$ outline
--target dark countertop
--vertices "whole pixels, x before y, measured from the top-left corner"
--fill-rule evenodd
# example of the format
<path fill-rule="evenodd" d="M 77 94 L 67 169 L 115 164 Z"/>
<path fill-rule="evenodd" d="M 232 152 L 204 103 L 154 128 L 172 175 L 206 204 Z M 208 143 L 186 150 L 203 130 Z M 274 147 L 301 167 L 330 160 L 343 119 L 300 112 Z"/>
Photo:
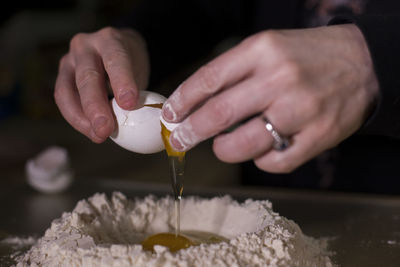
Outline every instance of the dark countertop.
<path fill-rule="evenodd" d="M 72 210 L 78 200 L 89 197 L 96 192 L 104 192 L 121 191 L 131 198 L 152 193 L 158 195 L 170 194 L 168 166 L 166 156 L 162 153 L 151 155 L 138 155 L 121 149 L 111 141 L 98 145 L 93 143 L 75 131 L 61 119 L 37 120 L 18 118 L 13 118 L 1 122 L 0 144 L 0 239 L 11 236 L 42 236 L 52 220 L 61 216 L 62 212 Z M 184 195 L 217 196 L 229 194 L 239 201 L 248 198 L 272 200 L 275 211 L 299 224 L 305 234 L 315 237 L 331 237 L 330 247 L 336 254 L 332 259 L 341 266 L 400 266 L 400 197 L 377 195 L 306 191 L 259 187 L 253 188 L 240 186 L 237 165 L 220 163 L 212 153 L 211 142 L 206 142 L 191 150 L 187 158 L 185 185 Z M 46 195 L 33 191 L 25 182 L 24 167 L 27 160 L 50 145 L 58 145 L 67 149 L 70 155 L 72 167 L 76 175 L 75 182 L 69 190 L 63 193 L 54 195 Z M 0 266 L 10 266 L 9 255 L 14 252 L 12 248 L 0 244 Z"/>
<path fill-rule="evenodd" d="M 0 121 L 0 239 L 9 236 L 41 236 L 48 227 L 53 219 L 60 217 L 63 211 L 70 211 L 75 205 L 77 201 L 99 191 L 111 192 L 109 187 L 101 186 L 100 182 L 118 184 L 116 181 L 130 184 L 128 191 L 130 196 L 151 192 L 160 185 L 170 182 L 167 156 L 165 152 L 148 155 L 136 154 L 123 149 L 110 140 L 100 144 L 95 144 L 75 130 L 60 117 L 41 119 L 18 117 L 11 117 Z M 34 191 L 26 185 L 25 170 L 26 162 L 48 147 L 56 145 L 65 148 L 68 152 L 72 169 L 75 174 L 75 183 L 71 190 L 61 194 L 53 195 L 44 195 Z M 187 187 L 203 186 L 218 187 L 230 186 L 239 184 L 238 165 L 220 163 L 211 151 L 211 141 L 204 143 L 187 153 L 185 183 Z M 10 266 L 9 256 L 14 250 L 9 246 L 5 246 L 0 243 L 0 266 Z M 153 185 L 145 190 L 140 186 L 132 188 L 132 184 L 139 184 L 144 183 Z M 123 186 L 117 188 L 122 191 Z"/>
<path fill-rule="evenodd" d="M 334 261 L 341 266 L 400 266 L 400 197 L 322 192 L 264 188 L 232 187 L 204 187 L 188 186 L 185 190 L 185 195 L 198 195 L 208 197 L 229 194 L 239 201 L 249 198 L 258 199 L 268 199 L 272 201 L 275 211 L 299 224 L 305 234 L 315 237 L 331 237 L 330 249 L 335 252 Z M 121 191 L 131 198 L 146 195 L 150 193 L 162 196 L 171 193 L 170 185 L 158 183 L 154 184 L 122 180 L 97 179 L 80 179 L 68 191 L 55 195 L 46 195 L 35 192 L 26 185 L 22 184 L 0 189 L 0 211 L 2 215 L 0 222 L 0 236 L 41 236 L 49 226 L 52 220 L 61 216 L 62 212 L 72 210 L 78 200 L 91 196 L 94 192 L 104 192 Z M 8 256 L 12 251 L 4 247 L 0 259 L 0 265 L 5 264 Z"/>

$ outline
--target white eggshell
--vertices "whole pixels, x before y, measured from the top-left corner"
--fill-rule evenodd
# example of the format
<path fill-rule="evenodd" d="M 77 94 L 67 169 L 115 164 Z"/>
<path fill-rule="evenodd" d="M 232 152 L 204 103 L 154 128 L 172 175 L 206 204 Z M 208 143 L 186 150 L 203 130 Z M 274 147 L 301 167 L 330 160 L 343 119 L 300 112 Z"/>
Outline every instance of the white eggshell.
<path fill-rule="evenodd" d="M 110 137 L 113 141 L 122 147 L 133 152 L 145 154 L 156 153 L 162 151 L 164 147 L 161 135 L 161 128 L 160 121 L 161 109 L 156 107 L 149 107 L 143 105 L 164 103 L 166 99 L 164 96 L 150 91 L 141 91 L 139 99 L 138 108 L 131 111 L 125 110 L 119 107 L 115 99 L 112 100 L 112 107 L 117 121 L 118 127 Z"/>
<path fill-rule="evenodd" d="M 165 127 L 170 131 L 172 132 L 179 124 L 180 126 L 180 123 L 172 123 L 165 121 L 163 117 L 162 116 L 161 114 L 160 119 L 160 120 Z"/>
<path fill-rule="evenodd" d="M 58 193 L 67 189 L 71 184 L 73 180 L 73 173 L 69 166 L 69 160 L 67 150 L 61 147 L 53 146 L 44 150 L 37 156 L 27 161 L 26 168 L 27 182 L 35 189 L 43 193 Z"/>

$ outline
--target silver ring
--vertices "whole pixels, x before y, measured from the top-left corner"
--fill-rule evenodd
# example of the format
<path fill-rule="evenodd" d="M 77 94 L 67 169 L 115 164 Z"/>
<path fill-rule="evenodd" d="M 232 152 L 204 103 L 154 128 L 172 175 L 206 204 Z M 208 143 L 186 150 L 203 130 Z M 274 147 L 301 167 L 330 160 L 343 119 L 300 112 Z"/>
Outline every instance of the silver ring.
<path fill-rule="evenodd" d="M 270 133 L 274 140 L 273 144 L 273 148 L 278 151 L 282 151 L 288 148 L 290 144 L 289 139 L 285 137 L 284 137 L 277 132 L 274 127 L 268 119 L 264 116 L 262 116 L 263 121 L 266 123 L 265 126 L 266 130 Z"/>

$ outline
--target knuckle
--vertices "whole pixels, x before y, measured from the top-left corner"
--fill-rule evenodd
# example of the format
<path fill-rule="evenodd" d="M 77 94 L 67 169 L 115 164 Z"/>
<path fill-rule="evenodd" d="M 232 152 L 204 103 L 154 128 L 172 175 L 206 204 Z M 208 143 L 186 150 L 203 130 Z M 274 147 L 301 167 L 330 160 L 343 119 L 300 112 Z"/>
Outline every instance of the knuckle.
<path fill-rule="evenodd" d="M 282 39 L 282 35 L 280 31 L 276 30 L 266 30 L 268 31 L 264 31 L 261 37 L 263 38 L 264 42 L 267 42 L 271 44 L 275 44 L 281 40 Z"/>
<path fill-rule="evenodd" d="M 75 129 L 85 135 L 89 138 L 93 140 L 93 137 L 90 132 L 91 132 L 91 126 L 89 121 L 86 117 L 82 116 L 80 116 L 77 114 L 73 114 L 69 122 Z"/>
<path fill-rule="evenodd" d="M 210 100 L 208 109 L 209 111 L 210 117 L 216 127 L 220 130 L 222 130 L 226 128 L 231 124 L 233 117 L 233 111 L 232 107 L 227 101 L 219 99 L 215 100 Z"/>
<path fill-rule="evenodd" d="M 86 41 L 88 34 L 84 33 L 77 33 L 79 34 L 75 34 L 71 39 L 70 44 L 70 49 L 73 50 L 74 50 L 81 47 Z"/>
<path fill-rule="evenodd" d="M 281 70 L 286 78 L 287 79 L 293 83 L 298 85 L 299 83 L 303 81 L 304 77 L 303 70 L 300 64 L 294 59 L 288 58 L 282 59 Z"/>
<path fill-rule="evenodd" d="M 56 101 L 61 100 L 63 97 L 63 95 L 66 90 L 66 89 L 65 85 L 61 84 L 60 83 L 56 81 L 56 83 L 54 89 L 53 96 Z"/>
<path fill-rule="evenodd" d="M 271 49 L 272 49 L 276 52 L 280 51 L 282 47 L 281 43 L 281 34 L 279 31 L 273 30 L 268 30 L 254 35 L 246 39 L 245 43 L 246 42 L 248 43 L 252 50 L 257 51 L 263 52 L 266 48 Z"/>
<path fill-rule="evenodd" d="M 282 32 L 275 30 L 268 30 L 255 35 L 249 38 L 249 42 L 252 49 L 260 53 L 255 53 L 259 55 L 265 54 L 265 50 L 272 51 L 276 61 L 279 61 L 279 69 L 286 78 L 286 79 L 293 80 L 297 82 L 303 78 L 304 71 L 298 59 L 296 58 L 291 49 L 288 48 L 288 43 L 285 36 Z"/>
<path fill-rule="evenodd" d="M 198 70 L 198 80 L 200 88 L 203 92 L 207 94 L 210 93 L 214 93 L 219 87 L 218 70 L 215 65 L 211 64 L 207 64 L 203 66 Z"/>
<path fill-rule="evenodd" d="M 67 88 L 65 84 L 61 84 L 57 79 L 56 81 L 53 93 L 53 97 L 57 105 L 59 105 L 59 104 L 63 98 L 65 93 L 67 90 Z"/>
<path fill-rule="evenodd" d="M 57 86 L 56 86 L 54 91 L 53 94 L 54 99 L 57 106 L 59 106 L 60 101 L 62 100 L 62 88 L 61 88 Z"/>
<path fill-rule="evenodd" d="M 69 62 L 69 57 L 67 53 L 66 55 L 62 56 L 59 62 L 59 68 L 63 68 L 62 67 L 67 65 Z"/>
<path fill-rule="evenodd" d="M 121 37 L 120 31 L 113 27 L 109 26 L 108 26 L 99 30 L 97 33 L 102 36 L 106 38 L 118 39 L 122 38 Z"/>
<path fill-rule="evenodd" d="M 85 113 L 86 114 L 88 118 L 93 118 L 95 114 L 97 114 L 99 112 L 99 108 L 98 103 L 94 102 L 96 101 L 88 100 L 83 106 Z"/>
<path fill-rule="evenodd" d="M 86 134 L 88 133 L 90 129 L 89 126 L 87 119 L 87 118 L 80 116 L 74 113 L 70 121 L 73 126 L 83 133 Z"/>
<path fill-rule="evenodd" d="M 82 71 L 78 73 L 77 72 L 76 83 L 78 90 L 86 88 L 88 84 L 92 82 L 100 79 L 102 75 L 97 69 L 91 68 L 87 68 Z"/>
<path fill-rule="evenodd" d="M 107 56 L 108 57 L 103 58 L 105 67 L 107 68 L 107 70 L 117 69 L 121 68 L 121 59 L 124 58 L 128 58 L 129 55 L 128 54 L 126 50 L 122 48 L 114 48 L 112 51 L 111 50 Z"/>

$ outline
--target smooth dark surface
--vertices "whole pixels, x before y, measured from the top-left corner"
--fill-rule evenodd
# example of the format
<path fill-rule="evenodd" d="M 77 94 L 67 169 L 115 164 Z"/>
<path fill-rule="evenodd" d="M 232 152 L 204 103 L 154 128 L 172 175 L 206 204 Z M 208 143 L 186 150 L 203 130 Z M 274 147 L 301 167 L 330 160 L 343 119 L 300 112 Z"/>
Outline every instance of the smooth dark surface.
<path fill-rule="evenodd" d="M 272 201 L 275 211 L 299 224 L 303 231 L 308 235 L 315 237 L 331 237 L 330 249 L 335 252 L 334 261 L 341 266 L 400 266 L 400 197 L 386 196 L 343 194 L 327 192 L 293 191 L 267 188 L 230 188 L 222 189 L 185 187 L 184 195 L 198 195 L 208 197 L 229 194 L 239 201 L 249 198 L 258 199 L 268 199 Z M 52 220 L 61 216 L 62 212 L 72 210 L 78 200 L 89 197 L 96 192 L 104 192 L 108 194 L 117 190 L 123 192 L 130 198 L 145 196 L 151 193 L 157 195 L 171 194 L 172 190 L 169 185 L 137 183 L 122 180 L 98 179 L 87 179 L 83 182 L 77 183 L 67 192 L 55 195 L 45 195 L 35 192 L 27 186 L 21 185 L 0 189 L 0 238 L 8 236 L 42 236 Z M 9 256 L 14 250 L 3 246 L 0 250 L 0 266 L 6 266 L 10 263 Z"/>

